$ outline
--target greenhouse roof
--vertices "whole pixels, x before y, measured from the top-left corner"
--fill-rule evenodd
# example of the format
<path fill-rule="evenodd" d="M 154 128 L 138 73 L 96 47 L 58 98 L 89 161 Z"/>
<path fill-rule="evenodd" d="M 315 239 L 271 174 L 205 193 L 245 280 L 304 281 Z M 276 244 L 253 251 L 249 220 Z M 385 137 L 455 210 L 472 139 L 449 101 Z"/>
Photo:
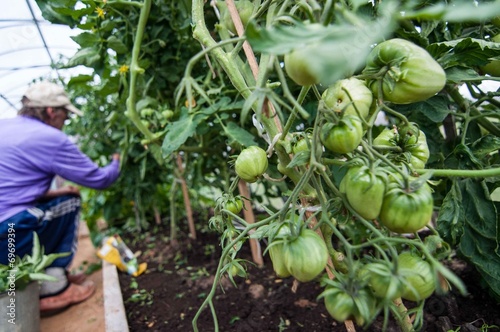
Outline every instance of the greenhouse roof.
<path fill-rule="evenodd" d="M 76 35 L 80 31 L 62 25 L 52 24 L 44 19 L 39 8 L 34 0 L 18 0 L 10 1 L 8 6 L 3 6 L 0 15 L 0 118 L 10 117 L 15 115 L 20 106 L 20 98 L 31 82 L 40 78 L 51 79 L 61 79 L 65 81 L 81 69 L 56 69 L 54 64 L 72 56 L 79 46 L 70 37 Z"/>

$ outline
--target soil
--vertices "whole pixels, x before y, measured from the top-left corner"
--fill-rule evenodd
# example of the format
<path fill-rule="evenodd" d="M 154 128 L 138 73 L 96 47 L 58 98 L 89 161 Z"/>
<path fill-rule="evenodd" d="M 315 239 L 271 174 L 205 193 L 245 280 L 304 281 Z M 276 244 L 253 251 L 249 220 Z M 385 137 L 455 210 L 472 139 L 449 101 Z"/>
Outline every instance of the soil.
<path fill-rule="evenodd" d="M 135 278 L 123 273 L 119 276 L 130 331 L 193 331 L 192 321 L 212 286 L 220 252 L 218 234 L 198 233 L 196 241 L 181 235 L 176 247 L 168 241 L 168 231 L 156 226 L 154 230 L 136 235 L 123 235 L 125 241 L 134 252 L 141 252 L 139 261 L 149 263 L 145 273 Z M 220 332 L 304 331 L 311 332 L 334 331 L 347 331 L 346 326 L 333 320 L 325 309 L 323 301 L 315 299 L 322 290 L 318 282 L 294 284 L 293 278 L 280 279 L 275 276 L 270 260 L 266 254 L 263 268 L 248 264 L 248 278 L 235 277 L 236 286 L 225 278 L 217 289 L 214 305 Z M 426 301 L 423 331 L 500 331 L 500 305 L 479 286 L 479 277 L 466 263 L 457 260 L 449 267 L 465 282 L 470 295 L 464 297 L 452 291 L 445 296 L 432 296 Z M 197 321 L 198 330 L 204 332 L 215 331 L 212 315 L 208 307 L 202 312 Z M 366 330 L 373 331 L 382 331 L 382 322 L 380 318 Z M 240 258 L 251 260 L 248 242 L 240 253 Z M 392 322 L 386 331 L 399 331 L 399 327 Z M 359 327 L 355 326 L 357 331 L 364 331 Z M 404 303 L 411 308 L 411 303 Z"/>

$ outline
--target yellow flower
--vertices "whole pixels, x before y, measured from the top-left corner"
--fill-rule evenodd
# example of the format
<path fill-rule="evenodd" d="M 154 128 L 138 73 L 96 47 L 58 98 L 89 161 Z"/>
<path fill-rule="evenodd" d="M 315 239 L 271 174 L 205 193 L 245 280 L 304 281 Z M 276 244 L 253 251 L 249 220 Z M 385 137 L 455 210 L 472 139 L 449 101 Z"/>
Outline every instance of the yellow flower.
<path fill-rule="evenodd" d="M 102 19 L 103 18 L 105 17 L 105 13 L 104 9 L 103 9 L 99 7 L 97 7 L 96 10 L 97 16 Z"/>
<path fill-rule="evenodd" d="M 122 74 L 124 74 L 128 72 L 129 70 L 129 66 L 127 65 L 122 65 L 119 69 L 119 73 Z"/>

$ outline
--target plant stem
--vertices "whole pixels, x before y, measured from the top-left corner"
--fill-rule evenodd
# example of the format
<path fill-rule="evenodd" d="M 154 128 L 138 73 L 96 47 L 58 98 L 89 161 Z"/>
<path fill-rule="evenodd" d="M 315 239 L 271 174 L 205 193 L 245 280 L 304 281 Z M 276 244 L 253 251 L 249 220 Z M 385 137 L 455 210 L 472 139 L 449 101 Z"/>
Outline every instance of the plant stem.
<path fill-rule="evenodd" d="M 136 110 L 136 87 L 137 75 L 143 73 L 144 69 L 140 68 L 138 61 L 145 29 L 151 6 L 152 0 L 145 0 L 141 9 L 139 20 L 133 46 L 130 66 L 129 87 L 129 95 L 126 102 L 127 108 L 126 115 L 148 140 L 154 140 L 155 136 L 142 122 Z"/>
<path fill-rule="evenodd" d="M 457 177 L 476 178 L 480 178 L 493 177 L 500 176 L 500 167 L 495 168 L 476 170 L 452 169 L 416 169 L 415 172 L 422 175 L 431 172 L 433 176 L 438 177 Z"/>

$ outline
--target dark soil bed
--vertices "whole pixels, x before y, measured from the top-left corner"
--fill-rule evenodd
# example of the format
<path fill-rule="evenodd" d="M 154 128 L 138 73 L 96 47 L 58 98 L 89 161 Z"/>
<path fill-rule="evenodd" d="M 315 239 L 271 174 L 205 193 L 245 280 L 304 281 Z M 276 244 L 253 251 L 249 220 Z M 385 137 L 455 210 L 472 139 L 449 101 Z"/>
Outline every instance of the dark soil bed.
<path fill-rule="evenodd" d="M 192 321 L 212 286 L 220 252 L 217 234 L 199 233 L 196 241 L 182 236 L 177 246 L 172 246 L 168 240 L 168 231 L 157 227 L 153 230 L 136 235 L 124 235 L 125 241 L 134 252 L 141 251 L 140 262 L 148 262 L 148 270 L 137 278 L 121 273 L 119 277 L 130 331 L 193 331 Z M 226 279 L 217 290 L 214 306 L 221 332 L 304 331 L 310 332 L 333 331 L 346 331 L 345 325 L 334 321 L 327 312 L 322 301 L 315 298 L 322 290 L 317 282 L 300 283 L 294 293 L 292 278 L 280 279 L 275 276 L 268 256 L 266 255 L 263 269 L 248 264 L 248 279 L 236 277 L 236 286 Z M 493 300 L 486 291 L 480 288 L 478 276 L 462 262 L 456 260 L 451 268 L 466 282 L 470 295 L 465 298 L 452 292 L 445 296 L 433 296 L 427 300 L 425 308 L 425 325 L 422 331 L 500 331 L 496 326 L 500 326 L 500 305 Z M 200 332 L 214 331 L 214 325 L 210 309 L 206 308 L 198 318 L 197 326 Z M 251 259 L 249 247 L 246 243 L 240 258 Z M 381 331 L 381 323 L 377 321 L 367 330 Z M 389 327 L 388 331 L 399 331 L 396 325 Z M 364 329 L 356 327 L 357 332 Z"/>

